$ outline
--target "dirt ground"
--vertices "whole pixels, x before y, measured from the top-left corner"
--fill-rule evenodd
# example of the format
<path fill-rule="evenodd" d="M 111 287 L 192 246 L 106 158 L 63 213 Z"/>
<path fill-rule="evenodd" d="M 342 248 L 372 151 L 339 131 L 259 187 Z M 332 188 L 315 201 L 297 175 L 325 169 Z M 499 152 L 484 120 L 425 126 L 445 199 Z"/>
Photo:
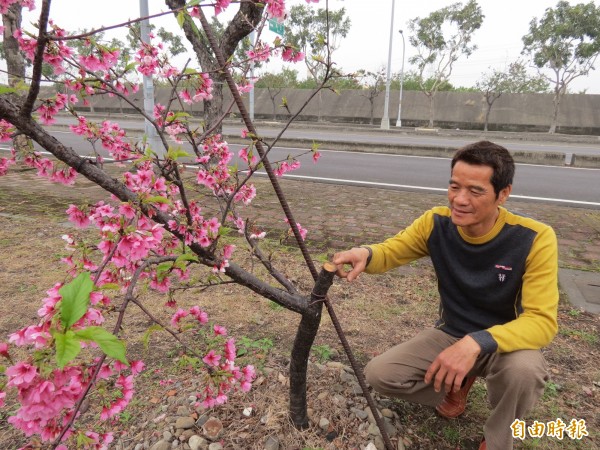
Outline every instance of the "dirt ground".
<path fill-rule="evenodd" d="M 298 316 L 240 287 L 226 285 L 206 291 L 189 290 L 177 295 L 178 307 L 189 307 L 197 304 L 207 311 L 211 319 L 223 324 L 248 349 L 248 355 L 261 371 L 252 392 L 233 396 L 228 404 L 216 412 L 224 423 L 226 433 L 223 439 L 225 448 L 263 448 L 265 436 L 278 435 L 281 449 L 361 449 L 368 441 L 356 418 L 348 415 L 346 407 L 332 401 L 336 394 L 347 395 L 326 363 L 347 361 L 330 320 L 325 313 L 313 354 L 308 383 L 312 423 L 308 430 L 298 431 L 291 426 L 287 417 L 288 394 L 286 385 L 287 367 Z M 25 191 L 0 189 L 0 337 L 4 342 L 8 334 L 36 320 L 36 314 L 46 290 L 65 277 L 65 267 L 58 261 L 66 254 L 61 235 L 74 230 L 67 225 L 64 211 L 71 199 L 38 192 L 32 197 Z M 436 281 L 429 263 L 422 262 L 379 276 L 364 276 L 351 285 L 337 279 L 329 294 L 358 361 L 363 365 L 372 357 L 433 323 L 437 309 Z M 528 438 L 516 444 L 517 449 L 600 449 L 600 322 L 598 317 L 573 308 L 561 297 L 559 316 L 560 331 L 553 343 L 544 350 L 552 376 L 542 400 L 528 419 L 546 422 L 559 418 L 568 423 L 572 418 L 585 420 L 589 436 L 582 439 Z M 142 357 L 149 366 L 136 388 L 136 398 L 113 428 L 123 433 L 121 442 L 132 444 L 141 439 L 157 440 L 161 430 L 152 427 L 153 420 L 179 399 L 188 397 L 199 384 L 191 369 L 183 363 L 181 348 L 166 335 L 153 335 L 147 350 L 142 343 L 142 337 L 152 322 L 140 310 L 133 308 L 126 318 L 124 333 L 129 340 L 130 358 Z M 458 420 L 450 421 L 437 417 L 431 409 L 398 401 L 388 402 L 401 424 L 400 432 L 408 449 L 476 449 L 487 413 L 484 382 L 478 381 L 470 397 L 467 413 Z M 274 254 L 274 262 L 308 294 L 311 289 L 310 277 L 296 249 L 288 247 Z M 14 398 L 7 398 L 7 405 L 0 413 L 0 448 L 17 448 L 24 443 L 23 437 L 9 426 L 6 419 L 16 405 Z M 157 316 L 166 323 L 172 311 L 164 307 L 164 299 L 148 292 L 141 300 Z M 335 440 L 316 425 L 321 417 L 328 417 L 335 432 Z M 84 417 L 85 421 L 100 425 L 97 408 L 91 407 Z M 254 411 L 251 417 L 242 416 L 241 411 L 251 405 Z M 321 249 L 317 256 L 322 259 L 328 252 Z"/>

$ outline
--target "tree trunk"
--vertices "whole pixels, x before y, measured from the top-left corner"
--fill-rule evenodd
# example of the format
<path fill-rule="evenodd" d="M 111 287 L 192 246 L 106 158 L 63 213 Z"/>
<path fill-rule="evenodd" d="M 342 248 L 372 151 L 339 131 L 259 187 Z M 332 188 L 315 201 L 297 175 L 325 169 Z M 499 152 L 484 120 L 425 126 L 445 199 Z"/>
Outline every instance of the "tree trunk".
<path fill-rule="evenodd" d="M 25 63 L 23 55 L 20 50 L 18 42 L 14 35 L 15 31 L 21 27 L 22 19 L 22 5 L 18 2 L 9 7 L 7 12 L 2 15 L 2 22 L 4 27 L 3 40 L 6 61 L 8 80 L 8 85 L 14 87 L 19 83 L 24 81 L 25 75 Z M 25 151 L 29 148 L 28 138 L 24 135 L 19 135 L 13 139 L 13 146 L 17 152 Z M 23 100 L 18 92 L 16 96 Z"/>
<path fill-rule="evenodd" d="M 322 121 L 322 113 L 321 115 L 322 109 L 322 90 L 320 90 L 318 94 L 318 114 L 317 121 L 320 122 Z"/>
<path fill-rule="evenodd" d="M 493 103 L 488 103 L 488 105 L 485 117 L 484 128 L 483 132 L 487 132 L 488 130 L 489 117 L 491 112 L 492 106 Z"/>
<path fill-rule="evenodd" d="M 204 101 L 204 115 L 203 119 L 207 129 L 212 128 L 215 124 L 215 122 L 220 121 L 223 111 L 223 86 L 225 83 L 224 77 L 214 74 L 214 82 L 212 86 L 212 91 L 213 99 Z M 222 133 L 222 123 L 219 123 L 214 129 L 216 133 Z"/>
<path fill-rule="evenodd" d="M 14 36 L 14 32 L 21 27 L 22 13 L 22 7 L 20 3 L 15 3 L 9 7 L 7 12 L 2 15 L 2 19 L 4 28 L 3 42 L 5 53 L 8 77 L 8 86 L 14 86 L 25 78 L 25 64 L 24 59 L 19 47 L 18 42 Z"/>
<path fill-rule="evenodd" d="M 429 100 L 429 122 L 428 127 L 433 129 L 434 125 L 434 97 L 433 93 L 429 93 L 431 94 L 428 94 Z"/>
<path fill-rule="evenodd" d="M 556 130 L 559 110 L 560 103 L 562 95 L 561 90 L 562 89 L 557 89 L 559 90 L 555 90 L 555 94 L 553 100 L 553 113 L 549 130 L 548 132 L 551 134 L 554 134 Z"/>
<path fill-rule="evenodd" d="M 302 318 L 298 327 L 291 355 L 290 370 L 290 416 L 294 426 L 300 429 L 307 428 L 309 424 L 307 410 L 307 369 L 309 354 L 320 325 L 323 301 L 332 283 L 335 272 L 335 266 L 330 263 L 325 263 L 312 292 L 309 306 L 306 312 L 302 314 Z"/>

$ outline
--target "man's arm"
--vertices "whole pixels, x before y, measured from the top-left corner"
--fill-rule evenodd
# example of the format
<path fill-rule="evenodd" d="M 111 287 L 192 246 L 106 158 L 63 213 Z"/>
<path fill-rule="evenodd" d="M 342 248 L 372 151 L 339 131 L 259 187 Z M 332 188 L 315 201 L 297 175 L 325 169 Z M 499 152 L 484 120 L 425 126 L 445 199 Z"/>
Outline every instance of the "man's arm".
<path fill-rule="evenodd" d="M 554 232 L 549 226 L 541 231 L 536 239 L 526 262 L 526 269 L 523 279 L 522 296 L 521 300 L 522 312 L 516 319 L 501 325 L 494 326 L 485 331 L 497 344 L 497 352 L 510 352 L 525 349 L 538 349 L 550 344 L 557 331 L 557 313 L 559 296 L 558 287 L 558 253 L 556 236 Z M 478 340 L 477 333 L 473 333 L 473 337 Z"/>

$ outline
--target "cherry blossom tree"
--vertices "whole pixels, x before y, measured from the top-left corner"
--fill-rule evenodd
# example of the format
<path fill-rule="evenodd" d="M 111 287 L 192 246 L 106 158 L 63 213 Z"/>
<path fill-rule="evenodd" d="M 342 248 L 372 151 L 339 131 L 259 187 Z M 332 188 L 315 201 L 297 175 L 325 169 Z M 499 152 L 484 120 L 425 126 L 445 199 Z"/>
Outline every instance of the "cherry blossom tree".
<path fill-rule="evenodd" d="M 290 376 L 290 415 L 296 427 L 307 427 L 306 372 L 309 353 L 320 323 L 322 302 L 332 281 L 333 268 L 329 265 L 319 275 L 303 242 L 307 231 L 295 220 L 279 184 L 279 178 L 300 165 L 298 154 L 283 161 L 270 162 L 269 153 L 290 122 L 271 143 L 262 138 L 247 115 L 233 72 L 241 70 L 228 59 L 232 51 L 213 35 L 204 10 L 219 13 L 229 5 L 229 0 L 219 0 L 207 7 L 194 0 L 187 4 L 173 0 L 167 2 L 191 42 L 209 46 L 215 57 L 209 70 L 174 66 L 160 44 L 139 42 L 131 64 L 119 65 L 120 50 L 94 38 L 102 29 L 73 35 L 51 19 L 51 0 L 0 0 L 0 13 L 7 14 L 11 7 L 40 8 L 36 28 L 13 31 L 21 53 L 32 63 L 31 76 L 23 83 L 0 91 L 0 142 L 24 135 L 51 154 L 49 159 L 32 147 L 13 149 L 9 157 L 0 157 L 0 176 L 17 162 L 36 169 L 40 177 L 71 186 L 80 175 L 106 190 L 107 199 L 94 204 L 69 205 L 65 212 L 76 227 L 95 229 L 96 240 L 91 243 L 74 233 L 62 237 L 71 256 L 64 258 L 65 276 L 49 289 L 38 313 L 38 321 L 12 333 L 6 343 L 0 343 L 0 355 L 9 361 L 0 385 L 0 404 L 5 401 L 6 390 L 17 392 L 19 408 L 9 423 L 54 448 L 64 449 L 76 442 L 79 448 L 106 448 L 114 438 L 108 429 L 86 430 L 77 425 L 85 398 L 93 390 L 97 393 L 96 412 L 103 419 L 115 419 L 133 397 L 135 377 L 144 369 L 144 362 L 129 359 L 119 332 L 125 316 L 133 305 L 141 309 L 162 330 L 170 334 L 196 359 L 206 383 L 197 396 L 199 405 L 208 408 L 224 403 L 231 392 L 250 389 L 255 368 L 237 366 L 235 342 L 223 327 L 212 323 L 199 307 L 179 308 L 175 287 L 213 287 L 233 281 L 301 316 L 291 357 Z M 258 193 L 251 178 L 260 167 L 266 170 L 283 208 L 283 217 L 297 241 L 316 284 L 312 292 L 300 292 L 260 249 L 265 234 L 264 224 L 250 222 L 244 211 Z M 232 165 L 234 154 L 217 130 L 224 113 L 206 129 L 184 112 L 184 104 L 205 102 L 216 99 L 216 78 L 225 81 L 245 122 L 241 133 L 248 143 L 238 154 L 242 165 Z M 151 148 L 145 139 L 131 138 L 119 124 L 106 120 L 98 122 L 79 114 L 71 106 L 92 96 L 118 97 L 157 130 L 160 148 Z M 283 0 L 241 2 L 241 18 L 224 32 L 242 35 L 262 26 L 267 18 L 282 18 L 286 8 Z M 167 103 L 157 105 L 149 116 L 131 98 L 142 75 L 151 75 L 173 87 Z M 92 145 L 92 154 L 83 156 L 63 144 L 44 127 L 55 123 L 57 114 L 67 108 L 78 121 L 70 130 Z M 248 61 L 278 55 L 285 60 L 300 59 L 296 48 L 280 41 L 273 46 L 262 43 L 247 53 Z M 152 315 L 144 304 L 143 292 L 146 288 L 165 294 L 173 313 L 168 323 Z M 64 74 L 65 93 L 43 95 L 40 87 L 45 63 L 57 74 Z M 248 267 L 236 259 L 236 246 L 247 246 L 254 262 Z M 330 58 L 324 60 L 322 88 L 328 81 L 331 68 Z M 256 262 L 264 267 L 267 278 L 261 278 L 251 269 Z M 113 164 L 123 168 L 118 178 L 107 170 Z M 320 156 L 314 148 L 305 150 L 316 161 Z M 83 41 L 86 49 L 82 54 L 74 43 Z M 292 113 L 292 121 L 306 104 Z M 234 245 L 229 237 L 240 235 Z"/>

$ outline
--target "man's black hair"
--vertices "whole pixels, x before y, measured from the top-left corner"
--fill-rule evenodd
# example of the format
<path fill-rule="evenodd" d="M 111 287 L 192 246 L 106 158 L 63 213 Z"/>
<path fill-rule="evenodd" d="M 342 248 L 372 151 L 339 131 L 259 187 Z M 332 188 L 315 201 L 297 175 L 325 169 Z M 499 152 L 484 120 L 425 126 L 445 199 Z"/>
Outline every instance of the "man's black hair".
<path fill-rule="evenodd" d="M 494 170 L 490 180 L 497 198 L 501 190 L 512 184 L 515 171 L 515 163 L 509 151 L 504 147 L 493 143 L 489 141 L 479 141 L 460 148 L 455 154 L 451 163 L 451 170 L 459 160 L 469 164 L 489 166 Z"/>

